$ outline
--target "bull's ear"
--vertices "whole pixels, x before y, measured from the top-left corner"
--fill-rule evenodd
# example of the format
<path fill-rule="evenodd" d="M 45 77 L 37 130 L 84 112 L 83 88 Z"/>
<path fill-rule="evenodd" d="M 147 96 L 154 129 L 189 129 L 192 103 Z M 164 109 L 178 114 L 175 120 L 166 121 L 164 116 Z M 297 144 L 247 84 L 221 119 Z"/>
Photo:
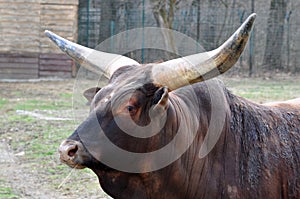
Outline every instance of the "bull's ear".
<path fill-rule="evenodd" d="M 168 107 L 168 101 L 169 97 L 168 93 L 168 89 L 167 87 L 163 87 L 159 89 L 155 92 L 153 101 L 154 109 L 154 110 L 158 110 L 158 109 L 162 110 L 166 110 Z"/>
<path fill-rule="evenodd" d="M 84 91 L 83 96 L 84 94 L 84 97 L 88 100 L 88 104 L 90 104 L 96 94 L 101 88 L 97 87 L 94 87 L 90 88 Z"/>

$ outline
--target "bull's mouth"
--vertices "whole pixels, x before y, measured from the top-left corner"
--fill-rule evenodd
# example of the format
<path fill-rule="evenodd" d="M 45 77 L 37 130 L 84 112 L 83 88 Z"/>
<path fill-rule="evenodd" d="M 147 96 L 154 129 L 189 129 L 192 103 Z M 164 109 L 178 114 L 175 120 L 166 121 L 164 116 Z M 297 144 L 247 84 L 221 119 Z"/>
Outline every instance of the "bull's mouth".
<path fill-rule="evenodd" d="M 79 163 L 77 163 L 76 158 L 67 158 L 60 156 L 60 161 L 65 164 L 72 168 L 77 169 L 83 169 L 87 167 L 83 165 L 82 165 Z"/>

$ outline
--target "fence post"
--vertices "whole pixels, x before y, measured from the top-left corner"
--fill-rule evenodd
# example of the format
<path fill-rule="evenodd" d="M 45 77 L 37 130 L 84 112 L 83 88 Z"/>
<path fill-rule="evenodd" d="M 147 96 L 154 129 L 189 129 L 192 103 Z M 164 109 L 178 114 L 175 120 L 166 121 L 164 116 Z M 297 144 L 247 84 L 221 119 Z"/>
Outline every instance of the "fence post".
<path fill-rule="evenodd" d="M 253 73 L 253 69 L 254 55 L 253 50 L 254 52 L 254 47 L 255 31 L 255 27 L 253 27 L 253 30 L 251 36 L 250 34 L 249 44 L 249 48 L 250 46 L 249 51 L 249 77 L 251 77 Z M 255 7 L 255 5 L 254 0 L 251 0 L 251 12 L 254 13 Z"/>
<path fill-rule="evenodd" d="M 197 41 L 199 44 L 200 40 L 200 20 L 201 22 L 200 18 L 201 14 L 200 16 L 200 8 L 201 10 L 200 4 L 200 0 L 198 0 L 197 5 Z"/>
<path fill-rule="evenodd" d="M 246 11 L 245 10 L 241 11 L 239 9 L 238 14 L 240 21 L 240 26 L 242 24 L 244 20 L 244 16 Z M 240 67 L 243 68 L 243 56 L 244 55 L 240 56 L 239 60 L 240 64 Z"/>
<path fill-rule="evenodd" d="M 290 71 L 290 17 L 292 13 L 292 10 L 291 10 L 287 13 L 286 17 L 287 23 L 287 71 L 291 72 Z"/>
<path fill-rule="evenodd" d="M 143 65 L 144 63 L 144 51 L 145 53 L 144 48 L 144 38 L 145 40 L 144 35 L 144 27 L 145 23 L 144 25 L 145 21 L 145 0 L 143 0 L 142 5 L 142 44 L 141 49 L 142 47 L 141 52 L 141 61 Z"/>
<path fill-rule="evenodd" d="M 86 11 L 87 15 L 86 28 L 86 44 L 88 48 L 89 46 L 89 16 L 90 4 L 90 0 L 88 0 L 87 6 L 86 10 L 87 8 L 87 13 Z"/>

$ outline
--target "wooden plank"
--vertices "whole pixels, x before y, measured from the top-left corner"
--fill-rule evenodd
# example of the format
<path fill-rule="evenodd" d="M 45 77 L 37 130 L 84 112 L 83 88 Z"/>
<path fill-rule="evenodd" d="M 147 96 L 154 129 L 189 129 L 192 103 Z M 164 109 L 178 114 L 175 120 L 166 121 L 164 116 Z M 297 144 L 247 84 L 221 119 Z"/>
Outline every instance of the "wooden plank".
<path fill-rule="evenodd" d="M 36 53 L 40 51 L 38 50 L 40 50 L 38 46 L 27 45 L 25 46 L 19 46 L 22 44 L 15 45 L 17 46 L 11 45 L 2 45 L 0 42 L 0 48 L 2 52 L 6 52 L 19 53 Z"/>
<path fill-rule="evenodd" d="M 0 63 L 38 63 L 39 59 L 38 61 L 38 58 L 26 57 L 12 57 L 6 56 L 8 57 L 1 57 L 0 55 Z"/>
<path fill-rule="evenodd" d="M 19 64 L 23 65 L 21 64 L 28 65 L 37 65 L 39 61 L 39 59 L 37 58 L 30 58 L 16 57 L 12 57 L 6 56 L 8 57 L 0 57 L 0 65 L 9 64 L 19 65 Z"/>
<path fill-rule="evenodd" d="M 69 27 L 69 28 L 73 26 L 74 25 L 74 21 L 72 20 L 65 20 L 63 21 L 59 21 L 59 23 L 58 23 L 55 21 L 42 21 L 40 25 L 41 29 L 44 29 L 46 27 L 57 27 L 58 25 L 60 26 Z M 70 29 L 69 31 L 71 31 Z"/>
<path fill-rule="evenodd" d="M 28 23 L 13 23 L 9 22 L 5 21 L 7 22 L 1 20 L 1 22 L 0 27 L 14 29 L 29 29 L 31 28 L 36 29 L 40 27 L 40 24 L 38 23 L 31 23 L 29 28 Z"/>
<path fill-rule="evenodd" d="M 46 53 L 48 54 L 40 54 L 39 57 L 41 59 L 54 59 L 67 60 L 71 60 L 67 55 L 63 54 L 50 54 Z"/>
<path fill-rule="evenodd" d="M 0 56 L 0 79 L 19 79 L 34 78 L 38 78 L 38 63 L 39 59 L 38 54 L 33 54 L 29 53 L 25 54 L 7 53 L 1 53 Z"/>
<path fill-rule="evenodd" d="M 26 4 L 38 3 L 41 1 L 39 0 L 26 0 L 26 2 L 23 1 L 25 0 L 13 0 L 14 4 L 21 4 L 28 3 Z M 1 0 L 1 2 L 6 3 L 11 3 L 12 5 L 12 1 L 10 0 Z"/>
<path fill-rule="evenodd" d="M 39 7 L 39 6 L 34 7 L 33 5 L 33 7 L 23 8 L 23 9 L 19 7 L 14 6 L 16 7 L 9 9 L 10 8 L 6 8 L 0 7 L 0 13 L 3 17 L 4 15 L 13 16 L 35 16 L 39 15 L 40 8 Z M 1 3 L 0 5 L 1 7 Z"/>
<path fill-rule="evenodd" d="M 73 28 L 75 24 L 74 23 L 64 24 L 63 25 L 64 21 L 60 22 L 61 21 L 57 21 L 55 22 L 50 25 L 42 25 L 40 26 L 41 30 L 54 30 L 52 31 L 56 33 L 56 34 L 60 34 L 57 32 L 64 32 L 69 33 L 69 36 L 70 34 L 73 40 L 74 36 L 73 32 L 71 32 L 72 30 L 72 26 Z M 65 33 L 64 35 L 66 35 Z"/>
<path fill-rule="evenodd" d="M 40 32 L 40 27 L 36 26 L 24 28 L 16 28 L 12 29 L 11 27 L 2 27 L 4 26 L 0 27 L 6 28 L 0 33 L 2 33 L 2 37 L 5 38 L 10 37 L 10 36 L 14 37 L 18 36 L 27 38 L 30 37 L 34 36 L 34 35 L 38 36 Z M 12 38 L 13 40 L 16 39 L 20 39 L 18 38 Z"/>
<path fill-rule="evenodd" d="M 40 59 L 39 64 L 40 62 L 39 68 L 40 72 L 40 76 L 50 76 L 52 75 L 62 77 L 71 77 L 73 72 L 72 70 L 72 66 L 75 64 L 73 62 L 67 55 L 63 54 L 51 54 L 45 53 L 47 54 L 40 54 Z"/>
<path fill-rule="evenodd" d="M 39 65 L 42 66 L 68 66 L 68 67 L 72 65 L 73 61 L 71 60 L 57 60 L 53 59 L 55 60 L 40 60 Z"/>
<path fill-rule="evenodd" d="M 25 53 L 20 54 L 16 53 L 0 53 L 0 57 L 2 58 L 4 57 L 19 58 L 37 58 L 37 59 L 39 58 L 39 54 L 31 53 L 23 54 Z"/>
<path fill-rule="evenodd" d="M 4 16 L 1 16 L 1 20 L 0 27 L 2 35 L 1 34 L 0 47 L 0 51 L 5 52 L 18 52 L 22 53 L 27 52 L 38 52 L 40 43 L 39 40 L 39 31 L 37 23 L 39 23 L 39 17 L 38 14 L 35 18 L 34 16 L 28 17 Z M 3 23 L 7 18 L 11 17 L 12 20 L 9 21 L 9 23 L 14 24 L 18 24 L 18 21 L 23 20 L 25 20 L 21 23 L 28 21 L 27 26 L 27 28 L 21 29 L 16 29 L 15 26 L 9 27 L 7 27 L 7 23 Z M 6 26 L 2 26 L 1 24 L 6 24 Z M 34 22 L 36 19 L 36 23 Z M 28 28 L 32 26 L 32 28 Z M 34 24 L 36 25 L 31 25 Z"/>
<path fill-rule="evenodd" d="M 77 7 L 77 5 L 67 4 L 42 4 L 41 7 L 41 11 L 46 14 L 54 14 L 49 11 L 60 12 L 65 12 L 67 10 L 71 10 L 75 8 L 73 7 Z"/>
<path fill-rule="evenodd" d="M 36 17 L 30 16 L 25 16 L 19 17 L 13 16 L 9 16 L 5 15 L 7 16 L 1 16 L 1 21 L 12 22 L 16 23 L 17 22 L 28 22 L 29 24 L 32 23 L 39 23 L 40 21 L 40 19 L 38 15 Z"/>
<path fill-rule="evenodd" d="M 36 67 L 36 69 L 24 68 L 4 68 L 0 67 L 0 73 L 3 74 L 38 74 L 38 71 Z"/>
<path fill-rule="evenodd" d="M 64 12 L 60 12 L 49 14 L 41 15 L 41 21 L 53 21 L 57 22 L 62 21 L 73 21 L 73 22 L 75 21 L 74 18 L 76 15 L 73 10 L 67 10 Z M 63 19 L 61 16 L 62 14 L 64 17 Z"/>
<path fill-rule="evenodd" d="M 34 69 L 38 69 L 38 63 L 35 64 L 31 63 L 0 63 L 0 68 L 23 68 Z"/>
<path fill-rule="evenodd" d="M 0 67 L 5 68 L 38 68 L 38 61 L 39 63 L 38 55 L 36 54 L 13 54 L 2 53 L 4 54 L 0 54 Z"/>
<path fill-rule="evenodd" d="M 39 63 L 42 66 L 70 66 L 72 65 L 72 61 L 70 60 L 55 60 L 57 59 L 49 60 L 45 60 L 41 59 Z"/>
<path fill-rule="evenodd" d="M 52 20 L 52 22 L 55 17 L 56 21 L 74 21 L 74 17 L 76 16 L 76 13 L 74 13 L 74 9 L 70 9 L 72 10 L 67 10 L 59 12 L 51 12 L 51 14 L 45 14 L 41 15 L 41 20 L 44 21 L 46 20 L 44 19 Z M 58 15 L 63 15 L 64 17 L 65 18 L 60 17 L 60 19 Z"/>
<path fill-rule="evenodd" d="M 42 77 L 50 77 L 48 76 L 53 77 L 69 78 L 72 77 L 70 72 L 64 72 L 48 71 L 39 71 L 39 76 Z"/>
<path fill-rule="evenodd" d="M 0 73 L 0 79 L 34 79 L 38 78 L 38 74 L 4 74 Z"/>
<path fill-rule="evenodd" d="M 38 39 L 38 35 L 32 35 L 28 36 L 22 35 L 12 35 L 11 37 L 8 35 L 3 35 L 3 37 L 1 39 L 0 43 L 3 44 L 7 43 L 11 46 L 20 46 L 24 50 L 25 47 L 30 46 L 36 46 L 38 47 L 39 42 L 34 40 Z M 8 38 L 9 37 L 11 38 Z"/>
<path fill-rule="evenodd" d="M 31 10 L 38 9 L 40 6 L 39 0 L 35 0 L 31 2 L 29 0 L 25 0 L 27 1 L 25 3 L 24 0 L 20 0 L 20 2 L 18 2 L 15 0 L 13 1 L 15 2 L 9 1 L 5 1 L 1 0 L 0 3 L 1 8 L 4 10 L 4 9 L 13 10 L 17 9 L 22 10 Z"/>
<path fill-rule="evenodd" d="M 72 68 L 71 65 L 66 65 L 68 66 L 64 65 L 40 65 L 39 68 L 40 71 L 54 71 L 61 72 L 59 71 L 71 72 Z"/>
<path fill-rule="evenodd" d="M 46 5 L 53 4 L 62 4 L 66 5 L 70 4 L 73 5 L 77 5 L 79 4 L 79 0 L 63 0 L 65 1 L 57 0 L 40 0 L 41 3 Z"/>

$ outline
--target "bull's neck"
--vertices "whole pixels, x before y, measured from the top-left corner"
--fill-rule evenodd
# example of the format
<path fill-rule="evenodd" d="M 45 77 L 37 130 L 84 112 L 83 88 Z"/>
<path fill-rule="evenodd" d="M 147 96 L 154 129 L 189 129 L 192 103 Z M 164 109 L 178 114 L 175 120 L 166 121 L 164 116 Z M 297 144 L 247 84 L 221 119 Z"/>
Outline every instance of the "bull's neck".
<path fill-rule="evenodd" d="M 188 128 L 185 129 L 185 139 L 193 139 L 193 141 L 181 158 L 169 167 L 170 171 L 170 176 L 167 178 L 170 179 L 170 184 L 174 184 L 176 182 L 180 191 L 181 197 L 177 198 L 200 198 L 208 192 L 212 186 L 210 180 L 214 176 L 219 176 L 221 172 L 219 163 L 224 158 L 221 153 L 216 152 L 223 150 L 220 144 L 224 142 L 225 139 L 224 134 L 229 130 L 229 125 L 224 125 L 229 122 L 229 107 L 223 105 L 228 103 L 224 93 L 219 93 L 221 98 L 222 103 L 210 100 L 211 95 L 207 92 L 203 93 L 197 93 L 198 91 L 193 91 L 197 94 L 195 99 L 193 95 L 189 95 L 184 92 L 190 92 L 185 90 L 170 96 L 170 101 L 171 107 L 174 111 L 176 116 L 176 120 L 179 125 L 177 131 L 180 127 L 180 123 L 184 123 Z M 215 137 L 215 143 L 210 142 L 211 137 L 205 138 L 209 133 Z M 222 114 L 212 113 L 212 108 L 222 112 Z M 218 134 L 214 134 L 213 130 L 217 130 Z M 205 145 L 203 144 L 206 139 Z M 217 126 L 221 128 L 216 128 Z"/>

